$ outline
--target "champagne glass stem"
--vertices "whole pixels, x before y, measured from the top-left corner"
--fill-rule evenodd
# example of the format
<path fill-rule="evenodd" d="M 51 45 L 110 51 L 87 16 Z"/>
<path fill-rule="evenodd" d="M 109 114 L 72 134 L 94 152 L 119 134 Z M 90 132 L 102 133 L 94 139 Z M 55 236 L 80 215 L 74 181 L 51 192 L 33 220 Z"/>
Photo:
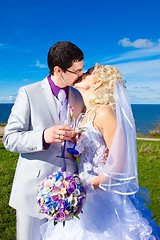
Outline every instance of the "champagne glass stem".
<path fill-rule="evenodd" d="M 61 156 L 62 160 L 61 169 L 62 171 L 66 171 L 66 167 L 65 154 L 66 145 L 66 141 L 65 139 L 63 146 Z"/>
<path fill-rule="evenodd" d="M 65 153 L 66 145 L 66 141 L 65 139 L 62 150 L 62 154 L 61 157 L 64 158 L 65 158 Z"/>

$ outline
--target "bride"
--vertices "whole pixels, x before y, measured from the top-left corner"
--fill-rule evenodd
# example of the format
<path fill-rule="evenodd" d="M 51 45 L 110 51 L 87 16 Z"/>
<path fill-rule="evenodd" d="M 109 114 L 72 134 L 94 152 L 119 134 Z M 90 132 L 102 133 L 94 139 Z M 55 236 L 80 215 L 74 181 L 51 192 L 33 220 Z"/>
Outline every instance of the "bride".
<path fill-rule="evenodd" d="M 89 69 L 74 86 L 81 92 L 86 108 L 86 113 L 81 123 L 81 127 L 86 128 L 79 140 L 76 148 L 80 155 L 80 161 L 78 164 L 79 174 L 87 186 L 87 195 L 86 202 L 83 208 L 83 213 L 80 214 L 80 220 L 75 218 L 66 222 L 65 227 L 59 222 L 56 226 L 50 221 L 41 227 L 42 239 L 45 240 L 95 240 L 148 240 L 160 239 L 160 229 L 151 216 L 151 211 L 146 207 L 145 200 L 145 196 L 148 190 L 139 188 L 138 184 L 137 167 L 136 134 L 134 121 L 130 105 L 126 93 L 122 74 L 115 68 L 111 66 L 104 66 L 97 63 L 93 68 Z"/>

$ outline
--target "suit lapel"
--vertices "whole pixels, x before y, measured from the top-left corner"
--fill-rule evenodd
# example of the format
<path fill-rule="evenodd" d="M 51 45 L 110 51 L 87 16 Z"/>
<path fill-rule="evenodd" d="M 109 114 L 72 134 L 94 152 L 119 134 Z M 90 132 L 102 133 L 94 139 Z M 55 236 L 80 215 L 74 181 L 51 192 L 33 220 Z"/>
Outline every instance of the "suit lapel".
<path fill-rule="evenodd" d="M 52 118 L 55 124 L 55 125 L 59 125 L 60 123 L 60 122 L 57 110 L 56 102 L 49 85 L 48 80 L 46 77 L 42 82 L 41 88 L 41 92 L 44 99 L 46 103 L 46 108 L 48 108 Z"/>

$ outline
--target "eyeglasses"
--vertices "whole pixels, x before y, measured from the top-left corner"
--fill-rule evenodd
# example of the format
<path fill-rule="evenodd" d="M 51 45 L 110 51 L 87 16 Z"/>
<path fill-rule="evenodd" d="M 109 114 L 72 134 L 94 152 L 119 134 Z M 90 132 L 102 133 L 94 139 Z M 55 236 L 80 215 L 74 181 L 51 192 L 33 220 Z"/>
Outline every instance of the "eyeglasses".
<path fill-rule="evenodd" d="M 78 74 L 82 73 L 82 70 L 78 70 L 75 72 L 67 69 L 66 71 L 76 75 L 80 75 Z"/>

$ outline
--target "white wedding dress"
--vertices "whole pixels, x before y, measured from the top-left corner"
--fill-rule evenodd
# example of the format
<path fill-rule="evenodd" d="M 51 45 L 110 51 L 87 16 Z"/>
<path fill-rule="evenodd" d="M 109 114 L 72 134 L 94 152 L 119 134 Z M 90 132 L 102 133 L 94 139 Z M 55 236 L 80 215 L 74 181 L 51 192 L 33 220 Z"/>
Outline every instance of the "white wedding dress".
<path fill-rule="evenodd" d="M 158 234 L 160 237 L 160 228 L 152 218 L 152 212 L 146 207 L 147 199 L 144 198 L 147 197 L 148 191 L 144 189 L 140 189 L 139 193 L 128 196 L 117 194 L 111 191 L 105 191 L 99 188 L 95 190 L 89 190 L 87 195 L 86 202 L 83 208 L 83 213 L 80 214 L 80 220 L 75 218 L 65 223 L 65 228 L 61 222 L 54 226 L 53 222 L 48 222 L 41 227 L 41 232 L 44 240 L 150 240 L 159 239 Z M 79 167 L 79 174 L 81 178 L 88 182 L 102 172 L 104 158 L 103 157 L 106 150 L 106 146 L 101 134 L 98 130 L 95 129 L 91 123 L 89 123 L 86 130 L 83 135 L 77 149 L 82 152 Z"/>

